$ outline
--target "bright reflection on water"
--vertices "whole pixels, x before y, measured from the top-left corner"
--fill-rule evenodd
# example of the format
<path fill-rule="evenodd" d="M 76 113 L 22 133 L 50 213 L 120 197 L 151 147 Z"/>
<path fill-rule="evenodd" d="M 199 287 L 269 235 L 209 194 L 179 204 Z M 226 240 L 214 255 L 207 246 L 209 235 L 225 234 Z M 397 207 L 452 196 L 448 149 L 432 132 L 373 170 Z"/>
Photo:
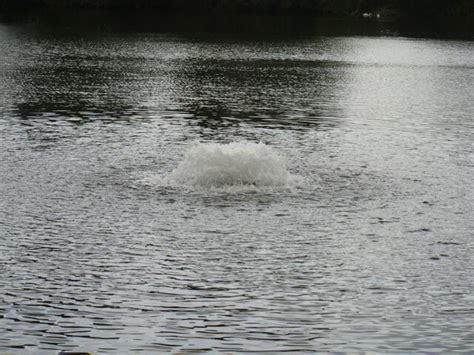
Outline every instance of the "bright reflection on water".
<path fill-rule="evenodd" d="M 209 32 L 206 26 L 197 33 L 144 26 L 134 30 L 104 26 L 89 32 L 75 25 L 53 24 L 46 26 L 40 21 L 0 23 L 0 287 L 0 353 L 30 350 L 36 354 L 65 350 L 104 352 L 152 352 L 206 350 L 229 352 L 301 350 L 352 351 L 474 351 L 473 177 L 474 42 L 378 36 L 401 32 L 386 25 L 363 24 L 361 28 L 332 24 L 315 24 L 310 33 L 292 31 L 254 36 Z M 199 142 L 217 144 L 240 142 L 245 148 L 260 142 L 285 159 L 289 172 L 304 179 L 298 186 L 239 189 L 211 189 L 153 183 L 153 176 L 168 176 L 185 158 L 185 153 Z M 214 169 L 227 160 L 203 148 L 192 152 Z M 264 151 L 247 149 L 242 162 L 263 159 Z"/>

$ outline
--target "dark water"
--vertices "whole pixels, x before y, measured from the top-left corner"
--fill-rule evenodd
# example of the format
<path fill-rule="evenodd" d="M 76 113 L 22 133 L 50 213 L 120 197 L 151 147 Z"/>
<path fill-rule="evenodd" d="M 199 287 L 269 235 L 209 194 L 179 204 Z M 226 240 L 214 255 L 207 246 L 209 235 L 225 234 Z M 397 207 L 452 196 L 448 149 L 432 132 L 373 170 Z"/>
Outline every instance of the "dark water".
<path fill-rule="evenodd" d="M 474 170 L 474 43 L 382 23 L 358 23 L 301 19 L 145 19 L 135 22 L 119 18 L 107 21 L 97 16 L 53 20 L 37 17 L 22 21 L 3 16 L 0 33 L 0 353 L 53 353 L 68 349 L 107 353 L 221 351 L 225 352 L 330 351 L 474 352 L 473 174 Z M 289 171 L 305 181 L 293 188 L 195 189 L 183 186 L 164 186 L 158 177 L 167 176 L 181 162 L 186 151 L 197 143 L 262 142 L 286 158 Z"/>

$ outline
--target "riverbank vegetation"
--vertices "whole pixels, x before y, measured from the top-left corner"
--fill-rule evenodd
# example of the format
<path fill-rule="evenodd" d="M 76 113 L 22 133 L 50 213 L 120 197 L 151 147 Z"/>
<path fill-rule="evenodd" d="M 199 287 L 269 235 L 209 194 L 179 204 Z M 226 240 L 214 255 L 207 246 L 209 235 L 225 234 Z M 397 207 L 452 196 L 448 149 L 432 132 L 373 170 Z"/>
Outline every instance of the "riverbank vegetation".
<path fill-rule="evenodd" d="M 79 9 L 126 12 L 127 14 L 144 12 L 149 15 L 180 14 L 204 14 L 208 15 L 235 14 L 270 15 L 305 15 L 325 17 L 345 17 L 389 20 L 406 19 L 415 23 L 423 23 L 431 25 L 449 24 L 454 27 L 463 24 L 472 30 L 474 21 L 474 0 L 469 0 L 0 0 L 0 12 L 11 12 L 32 13 L 54 11 L 67 11 Z"/>
<path fill-rule="evenodd" d="M 0 0 L 0 9 L 36 10 L 74 8 L 85 8 L 141 10 L 166 12 L 205 13 L 214 12 L 268 14 L 308 14 L 326 16 L 360 16 L 365 13 L 379 13 L 394 16 L 454 17 L 452 16 L 474 17 L 474 1 L 470 0 L 328 0 Z"/>

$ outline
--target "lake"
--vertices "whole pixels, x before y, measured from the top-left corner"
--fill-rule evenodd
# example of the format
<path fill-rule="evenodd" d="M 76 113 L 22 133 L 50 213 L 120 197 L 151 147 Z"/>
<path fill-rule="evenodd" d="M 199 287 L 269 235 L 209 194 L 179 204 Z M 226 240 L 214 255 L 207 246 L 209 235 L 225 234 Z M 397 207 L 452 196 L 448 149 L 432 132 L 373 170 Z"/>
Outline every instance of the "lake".
<path fill-rule="evenodd" d="M 123 17 L 105 19 L 100 13 L 70 17 L 0 17 L 0 352 L 47 354 L 69 351 L 100 353 L 336 351 L 413 352 L 474 352 L 474 41 L 469 37 L 388 23 L 301 18 Z"/>

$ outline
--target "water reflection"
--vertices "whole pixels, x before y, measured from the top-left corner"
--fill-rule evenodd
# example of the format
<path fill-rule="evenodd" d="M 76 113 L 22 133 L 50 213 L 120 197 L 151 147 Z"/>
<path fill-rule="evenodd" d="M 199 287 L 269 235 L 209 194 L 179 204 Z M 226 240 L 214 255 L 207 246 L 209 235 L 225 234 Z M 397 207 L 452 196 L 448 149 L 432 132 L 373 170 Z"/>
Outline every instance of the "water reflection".
<path fill-rule="evenodd" d="M 303 56 L 303 53 L 293 53 L 299 42 L 276 41 L 262 38 L 255 40 L 204 40 L 197 38 L 190 40 L 168 35 L 131 37 L 106 36 L 100 39 L 65 37 L 50 39 L 38 36 L 36 32 L 22 32 L 22 47 L 15 48 L 19 60 L 9 65 L 9 77 L 15 82 L 13 96 L 17 114 L 25 120 L 32 119 L 63 120 L 79 124 L 100 120 L 105 122 L 122 120 L 164 118 L 186 119 L 192 125 L 225 129 L 239 122 L 260 126 L 270 125 L 289 128 L 327 126 L 337 124 L 341 109 L 330 103 L 341 99 L 344 94 L 344 67 L 326 63 L 318 59 L 314 61 L 291 61 L 296 56 Z M 319 59 L 326 42 L 323 38 L 304 42 L 307 51 L 315 50 Z M 240 55 L 242 59 L 234 59 Z"/>
<path fill-rule="evenodd" d="M 188 123 L 202 128 L 225 129 L 241 124 L 259 127 L 270 126 L 274 128 L 296 129 L 322 126 L 327 128 L 337 124 L 341 109 L 336 106 L 326 104 L 330 100 L 343 94 L 341 79 L 342 68 L 329 66 L 319 63 L 291 63 L 278 60 L 240 61 L 229 59 L 222 60 L 188 61 L 181 63 L 182 67 L 174 82 L 180 92 L 186 96 L 182 104 L 185 111 L 192 113 Z M 271 43 L 260 52 L 254 52 L 256 56 L 273 56 Z M 300 96 L 301 91 L 305 93 L 304 97 Z"/>
<path fill-rule="evenodd" d="M 457 42 L 455 52 L 452 43 L 447 43 L 440 41 L 422 45 L 417 41 L 406 39 L 395 41 L 389 38 L 373 40 L 361 39 L 352 50 L 354 61 L 365 65 L 354 70 L 349 70 L 347 83 L 350 91 L 345 109 L 347 116 L 359 121 L 370 120 L 408 122 L 412 130 L 414 125 L 421 129 L 425 125 L 435 122 L 440 123 L 449 117 L 461 120 L 466 118 L 463 108 L 467 108 L 469 112 L 474 109 L 474 105 L 470 94 L 461 97 L 455 101 L 442 93 L 470 92 L 470 78 L 457 75 L 462 71 L 473 66 L 472 52 L 474 48 L 472 42 Z M 410 72 L 409 76 L 401 76 L 402 72 Z"/>
<path fill-rule="evenodd" d="M 138 63 L 127 63 L 129 72 L 125 71 L 122 65 L 112 61 L 106 63 L 99 57 L 93 55 L 94 51 L 104 49 L 90 44 L 81 44 L 66 42 L 52 44 L 40 42 L 37 46 L 33 45 L 24 49 L 27 60 L 19 60 L 17 67 L 13 69 L 13 76 L 17 85 L 16 99 L 18 112 L 23 119 L 45 117 L 61 119 L 73 119 L 78 122 L 99 117 L 110 118 L 120 118 L 127 117 L 130 109 L 136 106 L 136 100 L 134 88 L 138 86 L 129 75 L 133 68 L 140 68 Z M 125 96 L 120 94 L 119 86 L 124 86 L 128 92 Z M 90 52 L 90 57 L 80 56 L 83 51 Z M 67 53 L 80 52 L 75 56 Z"/>
<path fill-rule="evenodd" d="M 81 16 L 67 23 L 68 16 L 48 22 L 49 17 L 37 17 L 26 26 L 4 26 L 1 34 L 7 39 L 2 45 L 3 49 L 10 52 L 8 70 L 4 75 L 14 82 L 10 90 L 6 86 L 4 97 L 11 96 L 17 114 L 24 119 L 43 118 L 50 120 L 66 120 L 79 124 L 99 120 L 103 122 L 159 118 L 186 119 L 188 123 L 198 128 L 231 129 L 242 123 L 262 127 L 266 125 L 285 128 L 321 127 L 328 128 L 354 114 L 333 103 L 347 103 L 348 88 L 346 82 L 351 75 L 351 64 L 378 65 L 386 48 L 388 53 L 382 61 L 386 65 L 417 64 L 417 57 L 423 58 L 419 65 L 428 65 L 445 61 L 447 65 L 466 62 L 465 58 L 451 58 L 448 51 L 432 51 L 436 54 L 449 55 L 445 58 L 428 57 L 413 45 L 401 47 L 394 52 L 390 41 L 379 40 L 372 42 L 362 39 L 356 42 L 342 38 L 331 39 L 327 37 L 346 33 L 379 34 L 385 24 L 366 23 L 357 27 L 354 22 L 305 18 L 299 20 L 291 17 L 241 17 L 229 19 L 204 17 L 202 21 L 191 21 L 189 17 L 179 18 L 173 25 L 171 20 L 152 21 L 148 18 L 137 17 L 126 22 L 119 16 L 107 21 L 108 30 L 100 26 L 100 14 L 91 17 Z M 389 91 L 391 86 L 397 90 L 405 86 L 415 88 L 424 81 L 416 79 L 408 83 L 399 83 L 395 74 L 392 86 L 385 75 L 378 88 L 370 87 L 371 93 L 358 89 L 363 98 L 373 98 L 370 104 L 379 103 L 381 109 L 395 103 L 377 101 L 376 96 L 380 90 Z M 185 30 L 190 23 L 198 24 L 191 33 Z M 262 34 L 246 38 L 245 31 Z M 162 33 L 182 28 L 172 35 Z M 260 32 L 251 26 L 261 26 Z M 86 28 L 91 23 L 99 26 Z M 465 56 L 469 56 L 470 50 L 466 49 Z M 367 75 L 375 71 L 368 68 Z M 346 107 L 359 108 L 357 104 Z M 405 42 L 397 41 L 397 47 Z M 416 89 L 415 95 L 423 91 Z"/>

